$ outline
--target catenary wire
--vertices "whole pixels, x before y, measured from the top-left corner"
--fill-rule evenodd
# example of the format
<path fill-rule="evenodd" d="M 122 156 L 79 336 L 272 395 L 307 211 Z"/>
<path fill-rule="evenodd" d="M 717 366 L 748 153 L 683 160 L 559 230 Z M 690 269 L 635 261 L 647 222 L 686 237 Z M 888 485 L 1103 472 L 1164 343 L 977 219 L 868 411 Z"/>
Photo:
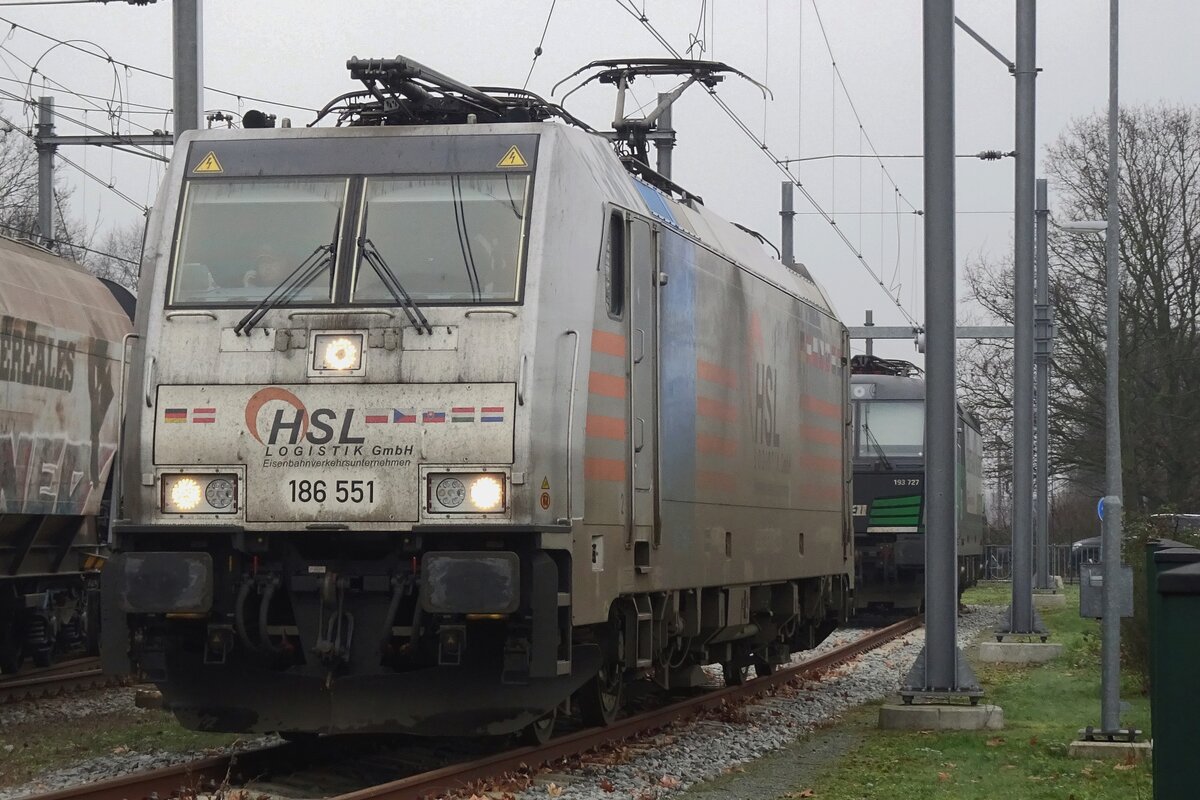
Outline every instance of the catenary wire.
<path fill-rule="evenodd" d="M 111 145 L 116 149 L 131 154 L 159 161 L 170 161 L 166 157 L 130 140 Z M 122 134 L 114 134 L 67 115 L 59 112 L 59 107 L 56 103 L 52 112 L 53 116 L 80 126 L 87 130 L 100 135 L 109 136 L 120 139 Z M 31 106 L 35 108 L 39 107 L 38 103 L 28 98 L 21 97 L 4 89 L 0 89 L 0 97 L 5 97 Z M 90 109 L 79 109 L 86 112 Z"/>
<path fill-rule="evenodd" d="M 88 50 L 9 19 L 0 15 L 0 21 L 9 25 L 14 29 L 22 30 L 31 34 L 70 48 L 92 57 L 107 61 L 120 67 L 167 80 L 172 80 L 171 76 L 164 73 L 117 60 L 110 57 L 106 58 Z M 317 109 L 301 106 L 211 87 L 205 86 L 205 90 L 235 98 L 241 101 L 249 101 L 265 103 L 275 106 L 313 113 L 317 113 Z"/>
<path fill-rule="evenodd" d="M 61 242 L 65 245 L 73 249 L 81 250 L 90 253 L 124 263 L 136 266 L 141 265 L 138 261 L 77 243 Z M 0 223 L 0 229 L 11 231 L 17 233 L 23 234 L 25 238 L 28 238 L 30 231 L 11 225 Z"/>
<path fill-rule="evenodd" d="M 816 0 L 812 0 L 813 11 L 826 48 L 831 60 L 832 69 L 846 99 L 847 103 L 864 138 L 872 152 L 878 157 L 876 148 L 868 132 L 867 132 L 835 58 Z M 884 164 L 880 161 L 881 166 L 895 190 L 900 196 L 901 200 L 911 208 L 916 208 L 904 195 L 899 186 Z"/>
<path fill-rule="evenodd" d="M 536 64 L 543 51 L 543 47 L 551 20 L 556 6 L 557 0 L 551 0 L 551 2 L 542 33 L 538 44 L 533 52 L 533 56 L 522 90 L 527 88 Z"/>
<path fill-rule="evenodd" d="M 897 308 L 905 319 L 915 328 L 921 327 L 896 296 L 891 292 L 876 271 L 837 224 L 835 219 L 823 209 L 811 193 L 755 134 L 727 103 L 710 87 L 702 86 L 718 105 L 734 123 L 772 162 L 776 168 L 796 187 L 815 210 L 829 225 Z M 676 58 L 682 58 L 678 51 L 655 28 L 644 13 L 637 10 L 630 0 L 615 0 L 621 8 L 640 22 L 647 31 L 669 52 Z"/>
<path fill-rule="evenodd" d="M 145 204 L 140 203 L 124 192 L 116 188 L 114 184 L 104 180 L 57 151 L 54 156 L 74 168 L 86 176 L 99 183 L 143 213 L 149 210 Z M 4 116 L 0 116 L 0 122 L 7 126 L 11 130 L 15 131 L 36 143 L 36 137 L 26 131 Z"/>

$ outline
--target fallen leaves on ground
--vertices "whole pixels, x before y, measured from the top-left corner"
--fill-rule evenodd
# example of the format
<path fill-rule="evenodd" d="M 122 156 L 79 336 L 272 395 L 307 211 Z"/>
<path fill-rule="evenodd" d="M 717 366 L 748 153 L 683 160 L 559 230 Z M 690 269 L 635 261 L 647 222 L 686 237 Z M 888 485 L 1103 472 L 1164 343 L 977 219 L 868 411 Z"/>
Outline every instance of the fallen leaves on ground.
<path fill-rule="evenodd" d="M 946 772 L 938 772 L 937 775 L 939 782 L 945 782 L 950 780 L 950 775 Z"/>
<path fill-rule="evenodd" d="M 991 747 L 995 747 L 1003 745 L 1005 743 L 1005 739 L 1001 737 L 995 737 L 989 739 L 985 741 L 986 746 Z"/>
<path fill-rule="evenodd" d="M 681 779 L 668 775 L 663 775 L 659 781 L 659 785 L 671 789 L 678 788 L 681 784 Z"/>
<path fill-rule="evenodd" d="M 559 787 L 554 783 L 552 782 L 547 785 L 547 794 L 552 797 L 559 797 L 564 791 L 563 787 Z"/>

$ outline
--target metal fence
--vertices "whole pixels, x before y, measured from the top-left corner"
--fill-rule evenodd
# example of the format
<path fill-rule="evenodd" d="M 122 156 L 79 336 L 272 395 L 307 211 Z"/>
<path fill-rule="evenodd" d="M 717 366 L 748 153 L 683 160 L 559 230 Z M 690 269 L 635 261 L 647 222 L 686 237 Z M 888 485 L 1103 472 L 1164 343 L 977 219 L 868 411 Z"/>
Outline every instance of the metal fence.
<path fill-rule="evenodd" d="M 1054 544 L 1049 547 L 1050 570 L 1048 574 L 1061 576 L 1065 583 L 1078 583 L 1081 566 L 1100 562 L 1100 548 L 1087 546 L 1075 547 L 1069 544 Z M 987 580 L 1009 581 L 1012 577 L 1012 554 L 1010 545 L 985 545 L 984 552 L 983 577 Z"/>

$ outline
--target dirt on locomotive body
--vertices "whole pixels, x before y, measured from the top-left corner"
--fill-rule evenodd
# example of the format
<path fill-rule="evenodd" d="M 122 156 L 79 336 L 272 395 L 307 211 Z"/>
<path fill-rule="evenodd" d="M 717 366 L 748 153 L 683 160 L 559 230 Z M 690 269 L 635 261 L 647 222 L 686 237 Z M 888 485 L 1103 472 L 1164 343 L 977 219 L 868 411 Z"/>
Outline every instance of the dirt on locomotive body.
<path fill-rule="evenodd" d="M 104 583 L 106 668 L 138 671 L 161 686 L 165 704 L 188 726 L 207 730 L 549 735 L 556 709 L 570 700 L 590 722 L 611 722 L 632 679 L 683 687 L 701 682 L 700 665 L 722 662 L 732 681 L 753 664 L 764 671 L 822 640 L 848 611 L 854 573 L 849 491 L 847 332 L 807 270 L 769 257 L 759 241 L 647 166 L 645 126 L 629 125 L 618 148 L 552 104 L 523 91 L 473 89 L 405 59 L 349 63 L 371 93 L 342 97 L 328 108 L 346 127 L 198 132 L 183 136 L 154 209 L 141 284 L 140 344 L 123 452 L 122 518 Z M 604 62 L 596 68 L 618 83 L 650 69 L 636 62 Z M 679 61 L 680 73 L 711 75 L 727 66 Z"/>

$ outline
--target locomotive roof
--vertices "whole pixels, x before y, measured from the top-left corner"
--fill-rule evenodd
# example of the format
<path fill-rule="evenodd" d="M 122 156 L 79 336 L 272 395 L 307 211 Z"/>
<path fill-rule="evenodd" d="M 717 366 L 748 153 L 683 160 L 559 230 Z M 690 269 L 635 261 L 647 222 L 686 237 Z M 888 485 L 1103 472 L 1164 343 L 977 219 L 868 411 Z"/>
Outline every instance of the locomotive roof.
<path fill-rule="evenodd" d="M 58 257 L 38 247 L 0 237 L 0 315 L 16 317 L 63 331 L 70 331 L 111 341 L 120 341 L 130 327 L 129 319 L 112 293 L 102 282 L 74 263 Z"/>
<path fill-rule="evenodd" d="M 873 383 L 876 387 L 874 400 L 923 400 L 925 396 L 925 378 L 875 374 L 851 374 L 851 384 L 864 384 Z"/>

